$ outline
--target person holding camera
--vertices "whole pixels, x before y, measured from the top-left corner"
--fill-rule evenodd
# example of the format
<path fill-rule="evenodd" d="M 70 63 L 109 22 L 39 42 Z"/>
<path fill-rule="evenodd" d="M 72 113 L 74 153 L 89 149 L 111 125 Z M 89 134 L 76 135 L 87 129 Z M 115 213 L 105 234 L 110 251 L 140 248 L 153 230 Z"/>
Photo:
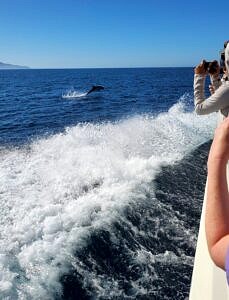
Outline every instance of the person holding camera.
<path fill-rule="evenodd" d="M 194 83 L 194 96 L 195 112 L 199 115 L 209 114 L 213 112 L 220 111 L 222 116 L 225 117 L 229 114 L 229 83 L 228 79 L 229 69 L 229 45 L 228 41 L 224 43 L 224 49 L 221 53 L 221 60 L 219 65 L 217 61 L 207 62 L 204 60 L 195 68 Z M 211 94 L 209 98 L 205 99 L 205 95 L 204 91 L 205 87 L 205 81 L 208 74 L 210 75 L 211 85 L 209 86 Z M 224 75 L 221 80 L 220 76 L 223 72 Z"/>

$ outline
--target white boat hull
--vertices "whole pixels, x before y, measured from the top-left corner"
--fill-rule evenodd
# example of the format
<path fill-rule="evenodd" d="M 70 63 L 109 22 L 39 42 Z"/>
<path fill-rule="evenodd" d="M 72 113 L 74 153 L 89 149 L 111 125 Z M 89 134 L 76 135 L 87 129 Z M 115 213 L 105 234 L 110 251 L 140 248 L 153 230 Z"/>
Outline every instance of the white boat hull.
<path fill-rule="evenodd" d="M 205 231 L 205 215 L 206 199 L 206 195 L 205 197 L 203 205 L 201 218 L 198 238 L 196 251 L 193 271 L 192 278 L 191 286 L 189 298 L 191 300 L 229 300 L 229 289 L 227 285 L 226 275 L 225 272 L 213 264 L 208 251 L 206 238 Z"/>

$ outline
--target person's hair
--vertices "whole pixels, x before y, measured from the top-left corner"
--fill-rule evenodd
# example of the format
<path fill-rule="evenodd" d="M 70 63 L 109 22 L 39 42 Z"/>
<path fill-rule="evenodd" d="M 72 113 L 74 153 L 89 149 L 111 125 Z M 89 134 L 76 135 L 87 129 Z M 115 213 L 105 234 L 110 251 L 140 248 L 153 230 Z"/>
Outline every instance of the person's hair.
<path fill-rule="evenodd" d="M 224 42 L 224 48 L 226 48 L 228 43 L 229 43 L 229 40 L 228 40 Z"/>

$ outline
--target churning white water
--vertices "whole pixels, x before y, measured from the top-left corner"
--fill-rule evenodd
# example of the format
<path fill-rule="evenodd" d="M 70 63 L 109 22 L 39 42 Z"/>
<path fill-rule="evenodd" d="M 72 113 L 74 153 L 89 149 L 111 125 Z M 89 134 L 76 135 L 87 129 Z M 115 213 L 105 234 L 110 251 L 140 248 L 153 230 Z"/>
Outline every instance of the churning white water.
<path fill-rule="evenodd" d="M 48 138 L 36 141 L 24 148 L 6 149 L 1 149 L 0 174 L 0 280 L 0 299 L 51 299 L 55 293 L 61 293 L 59 278 L 66 271 L 71 263 L 75 249 L 84 245 L 86 237 L 91 229 L 112 221 L 122 208 L 130 202 L 139 191 L 138 187 L 143 184 L 147 185 L 155 176 L 162 164 L 169 164 L 181 158 L 187 153 L 212 137 L 216 121 L 215 115 L 197 117 L 194 113 L 184 112 L 182 103 L 177 103 L 166 113 L 162 113 L 156 117 L 150 116 L 138 116 L 114 123 L 92 124 L 83 124 L 67 129 L 64 134 L 57 134 Z"/>

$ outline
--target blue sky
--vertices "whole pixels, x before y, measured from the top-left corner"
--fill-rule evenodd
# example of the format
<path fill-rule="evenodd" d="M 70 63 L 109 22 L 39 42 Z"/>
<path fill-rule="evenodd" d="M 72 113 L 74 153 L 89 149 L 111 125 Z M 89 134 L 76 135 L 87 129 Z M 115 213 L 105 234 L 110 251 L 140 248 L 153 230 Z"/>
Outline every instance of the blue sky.
<path fill-rule="evenodd" d="M 136 67 L 181 66 L 194 66 L 200 59 L 205 58 L 209 60 L 217 58 L 224 41 L 229 39 L 228 29 L 226 31 L 229 15 L 229 1 L 218 2 L 212 1 L 146 0 L 31 0 L 0 0 L 0 61 L 38 68 L 109 67 Z"/>

